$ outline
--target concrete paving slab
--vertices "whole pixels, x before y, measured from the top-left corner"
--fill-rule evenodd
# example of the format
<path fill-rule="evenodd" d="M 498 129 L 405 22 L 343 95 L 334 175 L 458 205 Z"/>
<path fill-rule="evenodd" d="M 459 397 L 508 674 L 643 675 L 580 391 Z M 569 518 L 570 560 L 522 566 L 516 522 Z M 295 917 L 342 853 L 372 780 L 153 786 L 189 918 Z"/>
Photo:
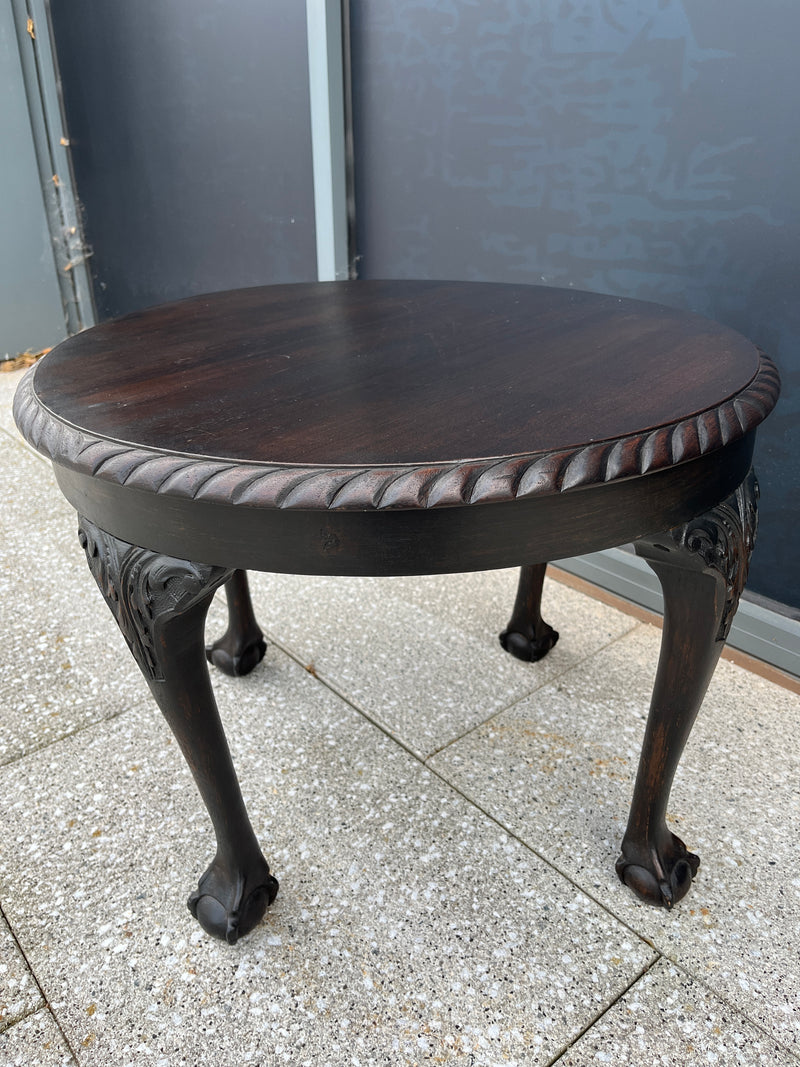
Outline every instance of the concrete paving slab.
<path fill-rule="evenodd" d="M 132 701 L 150 696 L 90 574 L 77 538 L 77 523 L 74 511 L 60 495 L 50 468 L 0 433 L 0 630 L 3 640 L 0 676 L 3 710 L 0 720 L 0 762 L 10 761 L 98 720 L 118 714 Z"/>
<path fill-rule="evenodd" d="M 519 572 L 517 567 L 500 570 L 424 576 L 404 576 L 374 581 L 385 581 L 392 596 L 415 605 L 429 614 L 462 629 L 485 642 L 494 651 L 498 635 L 508 621 L 515 597 Z M 635 619 L 588 597 L 553 579 L 548 571 L 543 594 L 542 607 L 544 617 L 560 634 L 559 644 L 535 667 L 537 675 L 550 678 L 573 666 L 612 640 L 635 627 Z"/>
<path fill-rule="evenodd" d="M 524 664 L 503 653 L 497 638 L 508 620 L 515 594 L 516 570 L 477 573 L 408 578 L 354 579 L 252 574 L 251 580 L 256 608 L 262 626 L 274 639 L 357 704 L 418 754 L 427 756 L 634 627 L 635 621 L 558 583 L 547 582 L 545 605 L 555 627 L 561 626 L 561 640 L 540 664 Z"/>
<path fill-rule="evenodd" d="M 431 760 L 430 765 L 654 944 L 794 1051 L 800 1049 L 800 974 L 795 935 L 800 925 L 800 888 L 796 860 L 800 823 L 800 788 L 796 772 L 800 757 L 800 705 L 793 694 L 730 663 L 720 663 L 676 777 L 670 805 L 670 825 L 701 858 L 700 871 L 689 896 L 670 913 L 641 904 L 615 879 L 614 863 L 625 826 L 658 651 L 659 632 L 644 625 L 575 670 L 484 725 Z"/>
<path fill-rule="evenodd" d="M 483 641 L 405 601 L 391 596 L 391 580 L 301 577 L 277 575 L 253 575 L 253 583 L 262 625 L 271 637 L 364 710 L 417 753 L 426 756 L 532 690 L 537 684 L 535 672 L 519 670 L 493 641 Z"/>
<path fill-rule="evenodd" d="M 275 648 L 248 679 L 221 681 L 217 689 L 254 823 L 282 885 L 277 901 L 257 930 L 233 948 L 211 940 L 192 922 L 182 902 L 213 850 L 208 822 L 175 746 L 157 715 L 138 708 L 0 768 L 0 836 L 12 846 L 0 856 L 0 892 L 34 969 L 83 1064 L 192 1062 L 349 1065 L 400 1062 L 545 1063 L 588 1025 L 655 957 L 648 946 L 515 841 Z"/>
<path fill-rule="evenodd" d="M 32 974 L 12 935 L 11 931 L 4 919 L 0 914 L 0 1031 L 10 1026 L 43 1005 L 43 999 Z"/>
<path fill-rule="evenodd" d="M 27 367 L 19 370 L 10 372 L 0 372 L 0 434 L 8 437 L 14 442 L 22 445 L 29 454 L 36 457 L 43 466 L 50 467 L 50 463 L 23 440 L 17 429 L 13 418 L 12 407 L 13 398 L 18 386 L 27 372 Z"/>
<path fill-rule="evenodd" d="M 793 1067 L 798 1061 L 735 1009 L 712 995 L 699 982 L 663 959 L 656 964 L 584 1035 L 557 1062 L 559 1067 L 593 1067 L 598 1064 L 645 1064 L 649 1067 L 706 1067 L 711 1064 L 729 1067 Z"/>
<path fill-rule="evenodd" d="M 6 431 L 10 436 L 19 437 L 13 418 L 11 409 L 14 393 L 27 370 L 22 370 L 0 372 L 0 430 Z"/>
<path fill-rule="evenodd" d="M 76 1062 L 50 1012 L 46 1008 L 38 1011 L 0 1033 L 0 1062 L 6 1067 L 67 1067 L 74 1067 Z"/>

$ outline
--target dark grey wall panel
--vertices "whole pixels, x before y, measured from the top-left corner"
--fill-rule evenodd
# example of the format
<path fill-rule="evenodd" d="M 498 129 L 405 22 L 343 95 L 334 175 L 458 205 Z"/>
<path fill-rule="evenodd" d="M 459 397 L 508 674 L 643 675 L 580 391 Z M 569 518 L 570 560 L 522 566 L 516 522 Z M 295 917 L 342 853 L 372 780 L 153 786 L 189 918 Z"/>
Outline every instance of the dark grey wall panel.
<path fill-rule="evenodd" d="M 772 598 L 800 606 L 800 563 L 796 549 L 800 504 L 800 144 L 797 134 L 798 69 L 795 44 L 800 38 L 800 5 L 780 0 L 706 0 L 702 5 L 682 0 L 425 0 L 395 0 L 390 5 L 351 0 L 358 237 L 362 277 L 405 276 L 493 279 L 579 287 L 691 308 L 738 328 L 776 358 L 784 376 L 784 397 L 760 436 L 757 461 L 763 492 L 760 544 L 753 563 L 750 587 Z"/>
<path fill-rule="evenodd" d="M 98 0 L 52 0 L 51 9 L 78 194 L 84 210 L 86 237 L 91 248 L 96 301 L 100 318 L 168 299 L 239 286 L 316 278 L 316 268 L 305 10 L 297 0 L 247 0 L 234 6 L 220 0 L 138 0 L 134 3 L 109 3 Z"/>

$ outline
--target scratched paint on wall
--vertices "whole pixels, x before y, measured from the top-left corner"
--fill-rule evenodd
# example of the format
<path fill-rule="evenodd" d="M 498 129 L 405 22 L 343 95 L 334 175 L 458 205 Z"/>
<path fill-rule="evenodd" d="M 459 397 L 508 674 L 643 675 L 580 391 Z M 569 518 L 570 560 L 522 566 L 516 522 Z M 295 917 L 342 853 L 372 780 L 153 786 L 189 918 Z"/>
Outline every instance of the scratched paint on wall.
<path fill-rule="evenodd" d="M 757 460 L 763 492 L 761 536 L 750 587 L 800 607 L 800 569 L 792 544 L 800 510 L 800 322 L 796 292 L 800 255 L 800 151 L 795 112 L 798 89 L 794 45 L 800 34 L 800 6 L 769 0 L 756 7 L 745 0 L 708 0 L 702 5 L 672 0 L 400 0 L 388 5 L 352 0 L 358 240 L 362 275 L 478 278 L 569 286 L 658 301 L 702 312 L 739 329 L 779 360 L 785 384 L 780 408 L 760 433 Z"/>

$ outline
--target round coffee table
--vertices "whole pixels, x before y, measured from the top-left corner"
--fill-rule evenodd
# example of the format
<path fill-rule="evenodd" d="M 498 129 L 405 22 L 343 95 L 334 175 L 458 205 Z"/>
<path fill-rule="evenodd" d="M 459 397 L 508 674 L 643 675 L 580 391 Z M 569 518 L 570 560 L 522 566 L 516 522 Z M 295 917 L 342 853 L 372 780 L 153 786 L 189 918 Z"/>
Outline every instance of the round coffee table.
<path fill-rule="evenodd" d="M 729 629 L 744 584 L 756 526 L 756 485 L 750 467 L 756 429 L 778 398 L 778 376 L 772 363 L 739 334 L 703 318 L 661 306 L 570 290 L 482 283 L 387 281 L 274 286 L 202 296 L 126 316 L 72 337 L 55 348 L 24 378 L 15 401 L 16 422 L 28 441 L 52 460 L 59 485 L 76 510 L 89 566 L 191 768 L 217 834 L 217 853 L 188 904 L 206 931 L 233 942 L 259 921 L 278 888 L 251 829 L 216 708 L 205 657 L 230 674 L 244 674 L 260 661 L 265 645 L 249 600 L 245 569 L 333 575 L 376 575 L 454 572 L 522 565 L 518 596 L 501 643 L 520 659 L 544 656 L 558 636 L 539 614 L 546 561 L 632 541 L 662 581 L 666 610 L 660 662 L 618 875 L 645 900 L 669 907 L 686 893 L 699 861 L 666 826 L 665 811 L 674 772 Z M 230 625 L 222 638 L 204 650 L 204 622 L 214 591 L 225 583 Z"/>

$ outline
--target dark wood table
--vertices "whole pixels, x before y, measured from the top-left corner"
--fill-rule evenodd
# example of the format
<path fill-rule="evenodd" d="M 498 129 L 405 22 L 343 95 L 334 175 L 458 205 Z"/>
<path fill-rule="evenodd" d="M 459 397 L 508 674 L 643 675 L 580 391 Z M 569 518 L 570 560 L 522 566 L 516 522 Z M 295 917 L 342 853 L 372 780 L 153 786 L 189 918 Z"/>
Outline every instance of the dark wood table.
<path fill-rule="evenodd" d="M 662 581 L 666 610 L 660 662 L 618 875 L 644 900 L 669 907 L 686 893 L 700 862 L 666 826 L 665 811 L 674 772 L 729 629 L 744 584 L 756 526 L 756 484 L 750 467 L 756 428 L 774 406 L 779 386 L 774 365 L 741 335 L 701 317 L 661 306 L 569 290 L 493 284 L 397 281 L 277 286 L 202 296 L 126 316 L 67 339 L 33 368 L 16 393 L 15 415 L 23 436 L 52 460 L 60 488 L 79 513 L 79 532 L 89 566 L 192 770 L 216 831 L 217 853 L 188 904 L 206 931 L 233 942 L 257 924 L 278 890 L 245 811 L 211 688 L 205 656 L 227 673 L 244 674 L 258 664 L 266 648 L 249 600 L 245 569 L 329 575 L 376 575 L 454 572 L 521 565 L 519 593 L 501 644 L 520 659 L 535 660 L 551 649 L 558 635 L 540 616 L 540 601 L 546 561 L 632 541 Z M 204 650 L 204 620 L 216 588 L 226 585 L 230 621 L 226 635 Z"/>

